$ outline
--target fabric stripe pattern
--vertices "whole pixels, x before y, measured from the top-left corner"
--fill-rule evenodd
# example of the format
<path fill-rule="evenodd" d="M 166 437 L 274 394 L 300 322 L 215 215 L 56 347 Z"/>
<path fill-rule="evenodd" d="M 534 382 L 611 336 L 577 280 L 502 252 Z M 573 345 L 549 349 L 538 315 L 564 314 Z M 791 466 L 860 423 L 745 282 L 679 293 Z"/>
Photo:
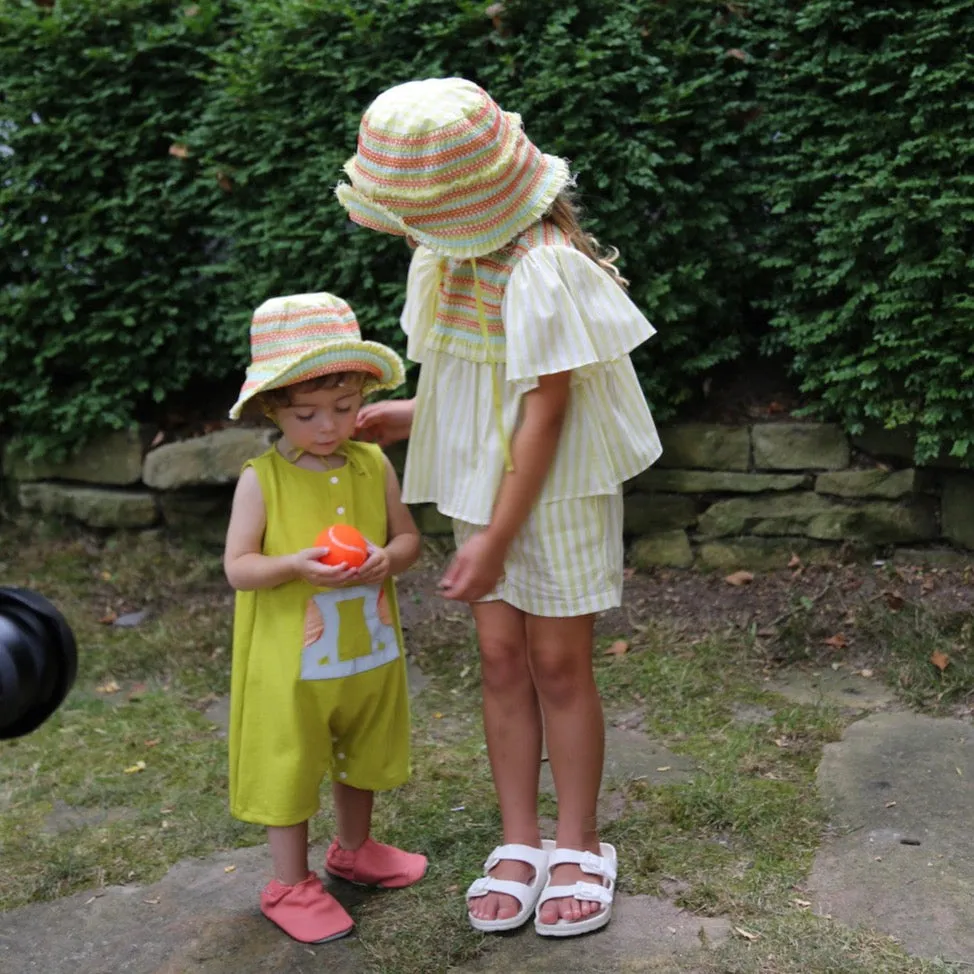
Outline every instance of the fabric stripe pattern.
<path fill-rule="evenodd" d="M 539 498 L 539 504 L 615 494 L 620 485 L 654 463 L 663 449 L 628 353 L 656 332 L 606 271 L 572 247 L 542 243 L 555 238 L 542 227 L 522 236 L 540 245 L 522 250 L 502 294 L 484 293 L 485 302 L 500 306 L 502 348 L 494 348 L 501 383 L 501 436 L 494 413 L 491 369 L 462 342 L 445 341 L 439 327 L 436 296 L 439 258 L 424 248 L 417 249 L 411 264 L 402 324 L 408 336 L 408 355 L 422 364 L 403 485 L 403 496 L 409 503 L 432 502 L 448 517 L 473 524 L 488 525 L 504 469 L 503 444 L 511 439 L 520 419 L 523 397 L 537 386 L 539 376 L 572 371 L 571 394 L 558 449 Z M 504 262 L 504 255 L 491 255 L 490 261 Z"/>
<path fill-rule="evenodd" d="M 382 389 L 395 389 L 405 380 L 403 362 L 393 350 L 379 343 L 362 340 L 354 312 L 345 301 L 326 292 L 271 298 L 254 312 L 251 329 L 251 362 L 237 400 L 230 412 L 230 418 L 237 419 L 248 402 L 261 392 L 337 372 L 354 371 L 366 373 L 363 394 Z"/>
<path fill-rule="evenodd" d="M 537 504 L 508 551 L 504 576 L 492 592 L 481 601 L 502 600 L 529 614 L 546 617 L 568 617 L 599 612 L 621 604 L 623 581 L 623 503 L 621 489 L 611 495 Z M 458 547 L 483 527 L 456 520 L 452 524 L 455 541 Z"/>
<path fill-rule="evenodd" d="M 566 161 L 540 152 L 524 134 L 518 114 L 504 112 L 481 87 L 462 79 L 448 78 L 409 82 L 383 92 L 368 108 L 360 125 L 357 153 L 343 166 L 351 184 L 339 184 L 335 192 L 352 220 L 373 230 L 412 237 L 439 254 L 460 258 L 481 257 L 496 251 L 540 218 L 571 178 Z"/>

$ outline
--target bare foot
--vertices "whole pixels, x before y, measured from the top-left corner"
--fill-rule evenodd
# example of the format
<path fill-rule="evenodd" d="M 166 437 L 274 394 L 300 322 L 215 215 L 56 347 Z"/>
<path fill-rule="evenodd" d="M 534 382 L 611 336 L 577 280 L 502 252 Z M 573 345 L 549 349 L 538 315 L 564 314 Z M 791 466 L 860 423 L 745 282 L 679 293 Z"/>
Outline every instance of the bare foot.
<path fill-rule="evenodd" d="M 580 901 L 572 897 L 550 899 L 544 903 L 540 912 L 540 922 L 547 924 L 554 924 L 561 920 L 577 922 L 601 911 L 603 907 L 601 903 L 594 901 Z M 570 885 L 580 881 L 597 884 L 601 883 L 599 877 L 584 873 L 578 865 L 567 863 L 555 866 L 552 870 L 549 885 L 553 886 Z"/>
<path fill-rule="evenodd" d="M 515 897 L 503 893 L 491 892 L 483 896 L 468 900 L 468 911 L 472 917 L 482 920 L 501 920 L 513 918 L 523 906 Z M 528 884 L 532 882 L 535 876 L 535 870 L 530 864 L 515 860 L 503 860 L 487 873 L 494 878 Z"/>

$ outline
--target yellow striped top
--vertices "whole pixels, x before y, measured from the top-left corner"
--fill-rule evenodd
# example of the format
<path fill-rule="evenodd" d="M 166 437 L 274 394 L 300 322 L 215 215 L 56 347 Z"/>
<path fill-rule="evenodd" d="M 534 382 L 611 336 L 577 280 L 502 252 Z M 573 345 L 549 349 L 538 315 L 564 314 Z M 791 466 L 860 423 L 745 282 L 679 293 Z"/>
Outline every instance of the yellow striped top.
<path fill-rule="evenodd" d="M 501 329 L 491 320 L 492 355 L 501 378 L 503 435 L 509 439 L 517 425 L 523 395 L 538 385 L 538 376 L 573 371 L 571 396 L 555 458 L 538 502 L 617 493 L 619 485 L 651 465 L 662 452 L 656 429 L 628 353 L 656 332 L 609 274 L 570 245 L 545 243 L 544 234 L 534 234 L 531 248 L 521 248 L 498 299 Z M 420 246 L 411 261 L 402 320 L 409 358 L 422 364 L 403 486 L 403 499 L 410 503 L 432 502 L 447 516 L 475 524 L 488 525 L 504 469 L 504 442 L 498 432 L 493 402 L 491 364 L 466 356 L 462 348 L 443 342 L 436 328 L 441 257 Z"/>

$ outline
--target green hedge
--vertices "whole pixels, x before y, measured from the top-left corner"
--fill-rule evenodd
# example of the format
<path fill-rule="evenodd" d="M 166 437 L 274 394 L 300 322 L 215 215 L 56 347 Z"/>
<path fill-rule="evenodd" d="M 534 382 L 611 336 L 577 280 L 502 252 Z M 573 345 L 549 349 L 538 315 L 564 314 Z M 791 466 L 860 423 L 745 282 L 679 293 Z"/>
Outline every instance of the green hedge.
<path fill-rule="evenodd" d="M 666 417 L 700 385 L 700 375 L 715 364 L 738 356 L 747 345 L 741 322 L 751 275 L 744 240 L 753 211 L 741 155 L 748 96 L 748 65 L 724 53 L 735 42 L 739 19 L 723 13 L 723 5 L 702 2 L 680 10 L 666 4 L 512 0 L 496 25 L 484 12 L 484 4 L 439 0 L 405 0 L 384 6 L 380 17 L 373 2 L 309 4 L 292 0 L 265 0 L 248 6 L 233 44 L 221 52 L 203 117 L 188 139 L 207 171 L 228 173 L 235 189 L 221 195 L 212 180 L 202 182 L 201 208 L 214 212 L 214 234 L 233 243 L 221 270 L 228 284 L 221 304 L 237 317 L 242 344 L 248 309 L 270 294 L 314 288 L 329 288 L 348 298 L 371 333 L 401 348 L 398 317 L 403 299 L 407 254 L 403 241 L 352 227 L 331 193 L 354 146 L 361 112 L 380 90 L 405 79 L 443 75 L 467 76 L 486 87 L 503 106 L 521 113 L 530 137 L 546 151 L 570 157 L 591 227 L 605 243 L 619 247 L 634 297 L 659 327 L 660 335 L 636 360 L 657 414 Z"/>
<path fill-rule="evenodd" d="M 162 2 L 90 0 L 60 4 L 50 11 L 33 3 L 8 1 L 0 9 L 0 77 L 3 156 L 0 160 L 0 210 L 3 262 L 0 280 L 0 426 L 29 436 L 36 451 L 71 447 L 95 431 L 124 427 L 196 382 L 219 379 L 228 360 L 213 324 L 219 313 L 203 275 L 213 244 L 199 229 L 191 181 L 169 154 L 169 147 L 199 111 L 209 50 L 219 39 L 218 8 L 202 3 L 185 11 Z"/>
<path fill-rule="evenodd" d="M 967 451 L 974 424 L 971 372 L 972 198 L 966 165 L 974 132 L 962 95 L 965 61 L 973 40 L 974 0 L 900 0 L 876 9 L 843 0 L 672 3 L 664 0 L 508 0 L 499 11 L 478 0 L 214 0 L 180 5 L 146 0 L 59 0 L 51 10 L 26 0 L 9 0 L 0 9 L 0 183 L 0 432 L 24 434 L 37 452 L 76 445 L 93 433 L 180 410 L 187 401 L 217 414 L 231 402 L 247 358 L 247 324 L 252 307 L 272 294 L 314 289 L 334 290 L 352 301 L 368 334 L 403 348 L 397 325 L 408 257 L 402 242 L 353 227 L 332 196 L 364 108 L 380 89 L 408 78 L 452 74 L 471 77 L 524 117 L 528 133 L 544 150 L 570 157 L 591 227 L 604 243 L 619 246 L 634 296 L 660 330 L 635 359 L 648 396 L 660 419 L 688 412 L 711 376 L 771 353 L 792 363 L 816 413 L 856 429 L 867 421 L 918 428 L 918 458 Z"/>
<path fill-rule="evenodd" d="M 974 461 L 974 127 L 970 104 L 974 31 L 974 4 L 968 0 L 897 1 L 878 6 L 847 0 L 812 0 L 799 4 L 774 4 L 772 17 L 756 26 L 762 64 L 763 125 L 767 156 L 766 196 L 772 212 L 763 236 L 764 265 L 773 272 L 770 308 L 775 333 L 769 345 L 788 351 L 815 414 L 837 419 L 854 432 L 868 422 L 916 430 L 918 462 L 933 460 L 943 452 Z"/>

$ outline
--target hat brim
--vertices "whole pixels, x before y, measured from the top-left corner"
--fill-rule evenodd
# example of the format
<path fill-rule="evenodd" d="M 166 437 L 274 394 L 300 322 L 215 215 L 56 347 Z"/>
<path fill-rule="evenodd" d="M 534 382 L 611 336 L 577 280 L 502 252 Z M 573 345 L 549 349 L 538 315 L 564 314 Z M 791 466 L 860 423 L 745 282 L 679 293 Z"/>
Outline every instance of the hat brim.
<path fill-rule="evenodd" d="M 280 363 L 280 367 L 269 373 L 265 369 L 256 374 L 249 370 L 237 401 L 229 412 L 230 419 L 239 419 L 245 406 L 261 393 L 338 372 L 361 372 L 367 375 L 362 389 L 363 396 L 379 391 L 397 389 L 405 380 L 405 370 L 402 358 L 391 349 L 377 342 L 347 340 L 328 343 L 327 347 L 310 351 Z"/>
<path fill-rule="evenodd" d="M 540 160 L 536 191 L 532 190 L 528 199 L 500 227 L 472 220 L 458 226 L 457 233 L 449 237 L 428 231 L 411 223 L 388 206 L 346 183 L 340 183 L 336 188 L 336 195 L 352 221 L 369 229 L 398 236 L 407 236 L 439 255 L 459 259 L 483 257 L 508 244 L 547 212 L 559 194 L 572 180 L 568 163 L 559 157 L 538 153 Z M 352 158 L 346 165 L 346 173 L 351 169 Z M 417 209 L 414 202 L 409 209 Z"/>

